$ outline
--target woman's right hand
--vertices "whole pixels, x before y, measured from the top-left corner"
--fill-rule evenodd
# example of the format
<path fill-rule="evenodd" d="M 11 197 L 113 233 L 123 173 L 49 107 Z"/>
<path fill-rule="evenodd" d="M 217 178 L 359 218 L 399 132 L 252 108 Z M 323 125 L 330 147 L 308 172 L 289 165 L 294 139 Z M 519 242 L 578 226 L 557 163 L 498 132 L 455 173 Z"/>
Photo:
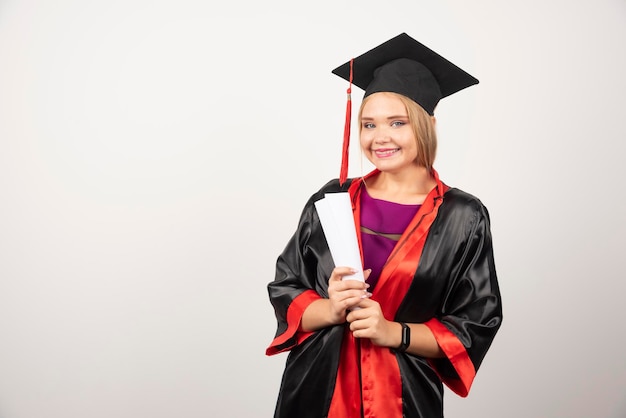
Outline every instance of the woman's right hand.
<path fill-rule="evenodd" d="M 313 301 L 305 310 L 302 316 L 301 325 L 301 329 L 306 332 L 315 331 L 326 327 L 345 323 L 348 311 L 353 308 L 364 298 L 372 296 L 367 290 L 370 285 L 359 280 L 343 279 L 345 276 L 349 276 L 355 273 L 354 269 L 347 267 L 336 267 L 333 271 L 329 279 L 328 294 L 328 299 L 322 298 Z M 363 275 L 367 279 L 372 270 L 366 270 Z"/>
<path fill-rule="evenodd" d="M 345 322 L 348 311 L 357 305 L 364 298 L 372 296 L 367 290 L 370 284 L 357 280 L 348 279 L 343 280 L 345 276 L 349 276 L 357 273 L 354 269 L 347 267 L 335 267 L 329 279 L 329 284 L 328 289 L 329 299 L 330 319 L 333 324 L 340 324 Z M 365 270 L 364 274 L 365 280 L 370 275 L 371 270 Z"/>

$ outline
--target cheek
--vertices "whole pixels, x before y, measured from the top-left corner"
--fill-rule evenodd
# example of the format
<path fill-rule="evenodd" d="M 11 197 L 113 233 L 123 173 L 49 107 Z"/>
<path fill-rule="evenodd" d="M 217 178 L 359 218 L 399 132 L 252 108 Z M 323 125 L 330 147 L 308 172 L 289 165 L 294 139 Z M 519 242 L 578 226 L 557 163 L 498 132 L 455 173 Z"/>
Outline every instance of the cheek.
<path fill-rule="evenodd" d="M 366 131 L 362 131 L 359 138 L 360 140 L 360 144 L 361 148 L 365 150 L 369 150 L 370 147 L 372 142 L 372 135 L 367 133 Z"/>

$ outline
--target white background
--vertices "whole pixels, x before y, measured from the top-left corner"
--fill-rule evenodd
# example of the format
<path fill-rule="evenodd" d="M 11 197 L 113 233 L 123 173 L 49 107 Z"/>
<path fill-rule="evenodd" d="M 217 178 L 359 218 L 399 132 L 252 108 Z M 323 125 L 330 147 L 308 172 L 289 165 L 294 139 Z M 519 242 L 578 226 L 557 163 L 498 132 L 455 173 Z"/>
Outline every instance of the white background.
<path fill-rule="evenodd" d="M 446 417 L 626 417 L 626 373 L 624 323 L 626 204 L 625 191 L 626 0 L 428 1 L 242 1 L 238 2 L 118 0 L 1 0 L 0 13 L 0 418 L 271 417 L 286 355 L 264 356 L 276 329 L 265 286 L 274 276 L 274 262 L 295 228 L 301 210 L 309 195 L 338 174 L 347 83 L 330 73 L 333 68 L 404 31 L 479 78 L 481 83 L 442 101 L 437 111 L 440 146 L 436 167 L 444 181 L 478 196 L 490 210 L 497 266 L 504 302 L 504 322 L 466 400 L 446 392 Z M 365 173 L 353 135 L 351 176 Z M 356 92 L 355 113 L 362 95 Z"/>

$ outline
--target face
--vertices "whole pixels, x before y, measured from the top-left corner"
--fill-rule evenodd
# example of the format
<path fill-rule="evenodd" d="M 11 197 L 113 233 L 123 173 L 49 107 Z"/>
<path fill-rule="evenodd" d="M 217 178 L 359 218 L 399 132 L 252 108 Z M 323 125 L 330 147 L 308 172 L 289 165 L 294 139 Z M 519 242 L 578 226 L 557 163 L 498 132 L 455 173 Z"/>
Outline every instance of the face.
<path fill-rule="evenodd" d="M 417 166 L 417 142 L 405 107 L 401 100 L 393 94 L 385 93 L 375 93 L 370 95 L 362 110 L 360 144 L 364 154 L 381 172 L 398 172 L 409 167 L 413 168 Z"/>

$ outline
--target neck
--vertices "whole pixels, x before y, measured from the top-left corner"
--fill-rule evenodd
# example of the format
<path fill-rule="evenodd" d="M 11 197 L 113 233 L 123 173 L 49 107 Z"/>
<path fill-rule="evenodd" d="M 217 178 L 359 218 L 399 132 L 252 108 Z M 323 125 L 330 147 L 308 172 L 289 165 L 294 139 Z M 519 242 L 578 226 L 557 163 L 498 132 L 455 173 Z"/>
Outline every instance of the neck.
<path fill-rule="evenodd" d="M 381 172 L 376 176 L 365 183 L 368 191 L 372 197 L 399 203 L 414 204 L 421 204 L 427 195 L 436 185 L 436 181 L 430 172 L 424 167 L 415 167 L 414 169 L 408 170 L 404 170 L 398 173 L 386 172 Z"/>

